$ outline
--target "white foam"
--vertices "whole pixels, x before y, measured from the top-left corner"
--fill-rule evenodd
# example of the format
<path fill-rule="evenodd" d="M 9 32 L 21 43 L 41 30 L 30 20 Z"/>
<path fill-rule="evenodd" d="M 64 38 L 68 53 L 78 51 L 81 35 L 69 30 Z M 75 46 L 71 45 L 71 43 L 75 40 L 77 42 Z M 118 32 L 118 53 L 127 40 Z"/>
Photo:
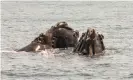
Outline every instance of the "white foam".
<path fill-rule="evenodd" d="M 38 53 L 40 54 L 47 58 L 52 57 L 54 57 L 55 50 L 51 49 L 48 49 L 44 50 Z"/>

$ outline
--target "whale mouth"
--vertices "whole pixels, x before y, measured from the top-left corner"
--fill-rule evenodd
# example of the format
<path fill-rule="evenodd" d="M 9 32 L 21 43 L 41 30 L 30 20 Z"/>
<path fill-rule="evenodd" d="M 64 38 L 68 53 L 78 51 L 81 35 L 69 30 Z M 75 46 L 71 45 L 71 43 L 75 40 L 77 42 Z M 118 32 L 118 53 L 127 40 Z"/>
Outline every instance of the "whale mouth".
<path fill-rule="evenodd" d="M 57 37 L 53 37 L 52 44 L 54 48 L 68 48 L 68 42 L 67 37 L 59 36 L 55 36 Z"/>

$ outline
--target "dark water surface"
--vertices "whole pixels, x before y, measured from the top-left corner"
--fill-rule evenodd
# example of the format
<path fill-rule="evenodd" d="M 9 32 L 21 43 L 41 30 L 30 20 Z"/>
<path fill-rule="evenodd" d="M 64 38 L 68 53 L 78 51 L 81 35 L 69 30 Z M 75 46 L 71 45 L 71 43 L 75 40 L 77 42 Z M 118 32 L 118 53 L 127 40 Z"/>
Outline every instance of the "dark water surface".
<path fill-rule="evenodd" d="M 133 2 L 2 2 L 1 6 L 2 10 L 1 14 L 2 28 L 1 36 L 2 38 L 2 58 L 1 56 L 2 62 L 2 80 L 133 80 Z M 44 32 L 59 21 L 66 21 L 73 28 L 80 31 L 80 33 L 84 32 L 89 27 L 93 27 L 100 32 L 105 36 L 104 42 L 106 47 L 105 55 L 99 57 L 93 58 L 82 56 L 77 55 L 72 53 L 72 49 L 66 50 L 65 51 L 53 50 L 58 54 L 54 54 L 50 52 L 31 53 L 21 52 L 18 53 L 13 50 L 19 49 L 28 44 L 37 36 L 42 32 Z"/>

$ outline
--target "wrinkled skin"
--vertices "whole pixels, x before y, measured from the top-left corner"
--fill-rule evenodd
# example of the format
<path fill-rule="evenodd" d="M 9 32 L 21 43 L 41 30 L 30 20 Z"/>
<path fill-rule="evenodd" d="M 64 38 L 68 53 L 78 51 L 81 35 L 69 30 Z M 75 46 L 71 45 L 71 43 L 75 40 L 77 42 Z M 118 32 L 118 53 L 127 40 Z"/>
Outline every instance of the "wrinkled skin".
<path fill-rule="evenodd" d="M 95 47 L 95 53 L 101 53 L 104 49 L 105 51 L 105 47 L 103 41 L 104 37 L 101 37 L 104 35 L 100 34 L 96 34 L 95 41 L 94 39 Z"/>
<path fill-rule="evenodd" d="M 59 26 L 61 27 L 56 27 L 52 26 L 51 29 L 50 29 L 46 32 L 46 36 L 48 36 L 48 41 L 47 48 L 52 48 L 50 47 L 55 48 L 61 48 L 70 47 L 74 47 L 77 42 L 79 36 L 79 32 L 77 31 L 73 31 L 73 30 L 69 28 L 70 29 L 63 27 Z M 59 44 L 60 46 L 61 47 L 58 46 Z M 66 42 L 63 42 L 64 41 Z"/>
<path fill-rule="evenodd" d="M 75 31 L 71 28 L 67 26 L 69 25 L 65 22 L 59 22 L 55 25 L 57 26 L 53 26 L 48 30 L 47 30 L 45 34 L 41 34 L 30 43 L 30 44 L 23 48 L 17 51 L 22 51 L 31 52 L 29 51 L 36 52 L 42 50 L 54 48 L 61 48 L 74 47 L 77 41 L 79 36 L 79 32 L 77 31 Z"/>
<path fill-rule="evenodd" d="M 71 30 L 67 30 L 63 28 L 60 28 L 54 32 L 53 35 L 53 36 L 58 38 L 58 37 L 62 38 L 66 38 L 67 39 L 67 43 L 68 47 L 74 47 L 74 46 L 77 42 L 78 37 L 78 33 Z M 62 44 L 64 43 L 59 43 L 59 45 Z M 63 41 L 63 40 L 62 39 L 62 41 Z M 61 41 L 60 40 L 60 42 L 61 42 Z"/>
<path fill-rule="evenodd" d="M 95 30 L 96 29 L 89 28 L 88 30 L 89 32 L 87 40 L 87 44 L 85 48 L 87 52 L 88 55 L 93 55 L 93 56 L 97 54 L 98 53 L 102 53 L 103 49 L 104 51 L 105 49 L 103 41 L 104 36 L 102 34 L 98 34 Z"/>
<path fill-rule="evenodd" d="M 37 52 L 43 50 L 45 50 L 45 46 L 43 45 L 45 45 L 47 41 L 46 42 L 47 37 L 43 34 L 41 34 L 36 38 L 28 45 L 18 50 L 19 51 L 33 52 Z"/>
<path fill-rule="evenodd" d="M 58 22 L 55 27 L 60 28 L 64 28 L 68 30 L 72 30 L 72 31 L 74 30 L 70 27 L 68 25 L 65 21 L 61 21 L 63 22 Z"/>
<path fill-rule="evenodd" d="M 94 55 L 98 53 L 103 53 L 101 52 L 105 50 L 105 47 L 103 42 L 104 36 L 103 35 L 96 32 L 95 29 L 89 28 L 88 30 L 87 39 L 85 40 L 85 44 L 81 44 L 85 47 L 83 47 L 83 50 L 79 51 L 84 55 Z M 86 33 L 83 33 L 79 41 L 79 42 L 84 39 L 84 37 Z"/>
<path fill-rule="evenodd" d="M 87 30 L 90 30 L 90 39 L 94 41 L 95 53 L 99 53 L 103 51 L 104 49 L 105 51 L 104 43 L 102 43 L 104 38 L 104 36 L 103 35 L 98 33 L 98 32 L 95 31 L 95 29 L 91 29 L 91 28 Z"/>

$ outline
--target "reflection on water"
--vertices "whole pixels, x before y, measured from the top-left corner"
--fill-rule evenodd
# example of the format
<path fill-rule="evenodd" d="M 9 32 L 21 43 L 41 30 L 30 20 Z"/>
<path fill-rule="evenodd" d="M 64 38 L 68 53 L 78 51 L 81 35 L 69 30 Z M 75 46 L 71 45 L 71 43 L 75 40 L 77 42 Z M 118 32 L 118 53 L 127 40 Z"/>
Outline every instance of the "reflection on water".
<path fill-rule="evenodd" d="M 82 79 L 89 80 L 132 80 L 133 78 L 133 53 L 132 55 L 133 49 L 133 44 L 132 46 L 133 40 L 133 2 L 2 2 L 2 11 L 1 15 L 2 19 L 2 46 L 1 44 L 2 50 L 2 80 L 84 80 Z M 84 32 L 89 27 L 93 27 L 104 35 L 105 37 L 104 41 L 106 48 L 105 54 L 101 56 L 92 58 L 84 56 L 80 56 L 77 54 L 72 53 L 72 48 L 65 50 L 60 50 L 56 49 L 56 50 L 43 51 L 38 53 L 16 52 L 13 50 L 19 49 L 30 43 L 32 40 L 42 32 L 44 32 L 59 21 L 66 21 L 69 25 L 75 29 L 80 31 L 80 33 Z"/>

